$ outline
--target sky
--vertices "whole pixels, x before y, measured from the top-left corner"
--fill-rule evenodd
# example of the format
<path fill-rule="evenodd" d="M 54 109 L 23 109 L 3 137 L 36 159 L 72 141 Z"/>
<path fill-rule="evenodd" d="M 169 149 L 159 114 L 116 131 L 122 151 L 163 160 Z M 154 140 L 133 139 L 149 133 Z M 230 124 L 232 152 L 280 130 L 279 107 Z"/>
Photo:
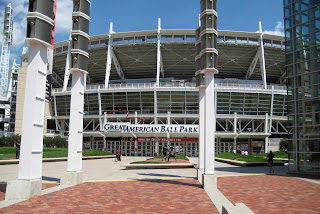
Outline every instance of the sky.
<path fill-rule="evenodd" d="M 196 29 L 198 26 L 198 19 L 200 11 L 200 0 L 114 0 L 91 0 L 91 12 L 90 35 L 108 34 L 110 22 L 113 22 L 115 32 L 122 32 L 148 30 L 157 29 L 158 22 L 158 18 L 161 18 L 161 29 Z M 259 28 L 259 21 L 262 21 L 262 28 L 264 32 L 279 35 L 284 35 L 283 22 L 283 0 L 218 0 L 217 10 L 218 16 L 218 30 L 226 30 L 256 32 Z M 8 3 L 12 3 L 14 19 L 13 45 L 11 46 L 10 67 L 14 58 L 19 62 L 23 47 L 27 45 L 24 42 L 26 31 L 26 15 L 28 8 L 28 0 L 0 0 L 0 29 L 2 32 L 3 26 L 3 17 L 4 9 Z M 68 40 L 71 28 L 72 0 L 58 0 L 57 5 L 56 35 L 55 40 L 56 42 Z M 0 37 L 1 47 L 3 38 L 1 31 Z"/>

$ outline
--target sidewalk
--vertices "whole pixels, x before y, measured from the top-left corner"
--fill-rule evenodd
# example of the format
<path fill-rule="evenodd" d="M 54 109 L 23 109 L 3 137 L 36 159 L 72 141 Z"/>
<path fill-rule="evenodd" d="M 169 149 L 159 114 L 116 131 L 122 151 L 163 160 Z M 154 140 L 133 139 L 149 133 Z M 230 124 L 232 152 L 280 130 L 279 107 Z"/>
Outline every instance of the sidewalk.
<path fill-rule="evenodd" d="M 118 213 L 219 213 L 196 179 L 196 169 L 159 169 L 137 170 L 123 170 L 121 165 L 130 161 L 142 159 L 142 157 L 131 158 L 123 157 L 122 162 L 115 162 L 111 159 L 103 160 L 88 160 L 84 162 L 85 183 L 44 195 L 0 209 L 0 213 Z M 320 194 L 320 180 L 301 179 L 285 176 L 285 167 L 276 167 L 275 170 L 280 174 L 264 174 L 266 167 L 256 167 L 244 168 L 216 162 L 216 172 L 218 176 L 218 189 L 233 203 L 243 203 L 255 213 L 267 214 L 276 213 L 320 213 L 320 208 L 318 201 Z M 65 169 L 65 163 L 57 162 L 44 164 L 44 175 L 48 176 L 54 173 L 57 179 Z M 0 183 L 3 169 L 9 169 L 0 167 Z"/>

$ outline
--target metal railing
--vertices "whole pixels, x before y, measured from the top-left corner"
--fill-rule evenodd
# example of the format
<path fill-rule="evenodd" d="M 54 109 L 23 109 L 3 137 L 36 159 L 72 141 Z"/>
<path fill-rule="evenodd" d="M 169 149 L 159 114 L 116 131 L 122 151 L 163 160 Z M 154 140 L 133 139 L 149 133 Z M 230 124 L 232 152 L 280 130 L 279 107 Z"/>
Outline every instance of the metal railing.
<path fill-rule="evenodd" d="M 192 82 L 161 82 L 158 87 L 156 87 L 156 83 L 129 83 L 115 84 L 111 84 L 106 88 L 102 85 L 87 85 L 86 88 L 86 92 L 88 91 L 107 90 L 111 91 L 120 90 L 133 90 L 142 89 L 165 88 L 189 88 L 196 89 L 196 83 Z M 265 90 L 262 85 L 256 84 L 246 84 L 224 83 L 218 83 L 214 85 L 216 89 L 223 89 L 246 90 Z M 273 90 L 286 91 L 288 87 L 281 85 L 268 85 L 266 90 Z M 53 94 L 55 93 L 70 92 L 72 88 L 68 87 L 66 91 L 63 91 L 62 88 L 57 88 L 53 89 Z"/>

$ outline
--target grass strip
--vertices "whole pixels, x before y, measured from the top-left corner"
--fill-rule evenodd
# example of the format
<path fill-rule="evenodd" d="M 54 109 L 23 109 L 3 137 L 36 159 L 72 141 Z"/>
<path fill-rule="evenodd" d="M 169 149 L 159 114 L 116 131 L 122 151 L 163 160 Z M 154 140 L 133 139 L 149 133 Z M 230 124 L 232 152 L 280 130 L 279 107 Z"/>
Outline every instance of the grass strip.
<path fill-rule="evenodd" d="M 236 153 L 226 152 L 225 153 L 221 153 L 216 155 L 217 158 L 220 158 L 234 160 L 246 162 L 265 162 L 267 157 L 268 153 L 266 153 L 255 155 L 248 155 L 248 156 Z M 274 158 L 288 158 L 288 156 L 286 152 L 278 151 L 276 152 L 274 152 Z M 273 160 L 276 162 L 281 161 L 279 160 Z"/>
<path fill-rule="evenodd" d="M 43 148 L 43 158 L 54 158 L 67 157 L 68 155 L 68 149 L 66 148 Z M 0 147 L 0 160 L 12 158 L 15 158 L 16 156 L 16 147 Z M 115 155 L 113 154 L 108 152 L 100 151 L 102 150 L 97 150 L 83 149 L 83 156 L 102 156 Z"/>
<path fill-rule="evenodd" d="M 137 162 L 132 162 L 129 164 L 170 164 L 170 162 L 156 162 L 142 161 L 135 161 Z"/>

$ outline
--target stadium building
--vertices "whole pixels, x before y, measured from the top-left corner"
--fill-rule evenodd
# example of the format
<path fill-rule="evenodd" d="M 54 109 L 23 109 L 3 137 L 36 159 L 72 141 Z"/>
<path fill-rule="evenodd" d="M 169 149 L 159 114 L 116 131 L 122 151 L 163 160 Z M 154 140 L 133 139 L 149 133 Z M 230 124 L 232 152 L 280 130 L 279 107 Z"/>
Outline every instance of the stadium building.
<path fill-rule="evenodd" d="M 122 155 L 150 156 L 160 154 L 163 146 L 168 143 L 175 146 L 178 152 L 190 156 L 198 156 L 199 91 L 195 84 L 196 61 L 196 30 L 171 30 L 161 29 L 159 20 L 158 30 L 115 33 L 111 24 L 109 34 L 91 36 L 89 47 L 88 73 L 86 80 L 84 115 L 83 134 L 83 147 L 115 152 L 116 148 L 121 148 Z M 216 153 L 231 151 L 234 147 L 239 152 L 259 153 L 277 149 L 281 138 L 287 137 L 287 112 L 286 101 L 287 89 L 285 83 L 285 48 L 284 37 L 253 32 L 219 31 L 217 45 L 219 53 L 215 89 L 216 108 Z M 52 85 L 51 96 L 46 109 L 46 136 L 68 136 L 68 130 L 70 110 L 70 87 L 71 83 L 67 60 L 70 49 L 68 40 L 54 44 L 54 54 L 53 73 L 49 81 Z M 23 64 L 19 71 L 25 71 L 27 55 L 22 55 Z M 19 117 L 16 113 L 16 133 L 20 133 Z"/>

